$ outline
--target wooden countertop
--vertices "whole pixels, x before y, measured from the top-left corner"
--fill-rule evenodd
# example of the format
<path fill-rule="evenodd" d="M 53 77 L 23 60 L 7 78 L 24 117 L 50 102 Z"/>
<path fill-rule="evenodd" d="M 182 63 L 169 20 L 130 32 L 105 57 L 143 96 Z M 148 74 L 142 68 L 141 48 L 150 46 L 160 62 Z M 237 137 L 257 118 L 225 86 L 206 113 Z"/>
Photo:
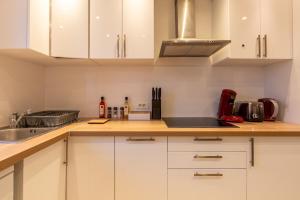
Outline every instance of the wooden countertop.
<path fill-rule="evenodd" d="M 300 136 L 300 125 L 296 125 L 279 122 L 249 123 L 237 124 L 240 128 L 199 128 L 193 129 L 185 128 L 181 129 L 177 128 L 168 128 L 163 121 L 110 121 L 105 124 L 91 125 L 87 123 L 87 120 L 69 125 L 40 136 L 19 143 L 3 144 L 0 143 L 0 171 L 12 165 L 58 141 L 66 138 L 69 134 L 72 136 L 252 136 L 250 137 L 259 136 L 279 136 L 284 137 L 289 136 Z"/>
<path fill-rule="evenodd" d="M 285 123 L 281 122 L 273 122 L 253 123 L 247 122 L 240 124 L 234 124 L 240 128 L 168 128 L 163 121 L 110 121 L 105 124 L 95 125 L 84 123 L 70 131 L 71 136 L 112 136 L 110 135 L 119 136 L 300 136 L 300 125 L 290 124 Z"/>

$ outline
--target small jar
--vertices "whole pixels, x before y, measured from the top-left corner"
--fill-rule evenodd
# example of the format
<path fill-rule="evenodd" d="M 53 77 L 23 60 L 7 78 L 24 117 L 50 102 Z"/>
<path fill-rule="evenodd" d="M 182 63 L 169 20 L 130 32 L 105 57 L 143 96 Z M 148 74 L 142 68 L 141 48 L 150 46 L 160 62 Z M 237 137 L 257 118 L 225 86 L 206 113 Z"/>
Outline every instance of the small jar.
<path fill-rule="evenodd" d="M 114 107 L 113 110 L 113 119 L 118 119 L 118 107 Z"/>
<path fill-rule="evenodd" d="M 123 120 L 125 116 L 124 115 L 124 107 L 120 107 L 120 119 Z"/>
<path fill-rule="evenodd" d="M 107 114 L 107 118 L 110 119 L 112 118 L 112 107 L 108 107 Z"/>

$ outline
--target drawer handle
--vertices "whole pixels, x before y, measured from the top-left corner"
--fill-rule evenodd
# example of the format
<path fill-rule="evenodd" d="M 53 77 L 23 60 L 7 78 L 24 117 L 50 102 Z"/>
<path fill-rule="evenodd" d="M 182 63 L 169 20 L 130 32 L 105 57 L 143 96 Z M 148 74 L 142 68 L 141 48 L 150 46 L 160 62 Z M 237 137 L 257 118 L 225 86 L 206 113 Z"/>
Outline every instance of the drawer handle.
<path fill-rule="evenodd" d="M 223 141 L 223 139 L 221 138 L 195 138 L 194 141 Z"/>
<path fill-rule="evenodd" d="M 195 154 L 194 159 L 221 159 L 224 157 L 219 155 L 213 156 L 204 156 L 196 155 Z"/>
<path fill-rule="evenodd" d="M 155 141 L 155 139 L 153 138 L 128 138 L 127 141 L 132 141 L 136 142 L 143 141 Z"/>
<path fill-rule="evenodd" d="M 221 177 L 224 175 L 220 173 L 205 174 L 199 173 L 197 172 L 193 175 L 196 177 Z"/>

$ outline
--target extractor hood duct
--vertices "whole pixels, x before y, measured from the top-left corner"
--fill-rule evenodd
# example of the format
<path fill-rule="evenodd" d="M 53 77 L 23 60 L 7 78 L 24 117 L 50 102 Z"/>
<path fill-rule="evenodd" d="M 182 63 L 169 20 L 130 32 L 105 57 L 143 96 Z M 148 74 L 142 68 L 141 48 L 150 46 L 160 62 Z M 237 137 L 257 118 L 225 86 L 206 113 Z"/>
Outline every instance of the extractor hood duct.
<path fill-rule="evenodd" d="M 196 38 L 196 29 L 195 6 L 195 0 L 175 0 L 175 21 L 176 35 L 177 39 L 173 39 L 162 42 L 161 50 L 160 53 L 160 57 L 208 57 L 224 47 L 232 41 L 228 40 L 214 40 L 200 39 Z"/>

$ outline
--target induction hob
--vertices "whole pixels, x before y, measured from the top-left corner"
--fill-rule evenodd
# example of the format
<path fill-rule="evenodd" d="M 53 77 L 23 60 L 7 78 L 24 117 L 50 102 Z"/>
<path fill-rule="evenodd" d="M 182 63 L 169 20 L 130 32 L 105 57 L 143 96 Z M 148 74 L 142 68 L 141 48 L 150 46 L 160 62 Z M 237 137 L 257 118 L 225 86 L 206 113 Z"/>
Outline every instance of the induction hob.
<path fill-rule="evenodd" d="M 163 119 L 168 127 L 169 128 L 227 128 L 239 128 L 239 127 L 227 122 L 223 121 L 221 121 L 215 118 L 203 117 L 176 117 L 174 118 L 163 118 Z"/>

